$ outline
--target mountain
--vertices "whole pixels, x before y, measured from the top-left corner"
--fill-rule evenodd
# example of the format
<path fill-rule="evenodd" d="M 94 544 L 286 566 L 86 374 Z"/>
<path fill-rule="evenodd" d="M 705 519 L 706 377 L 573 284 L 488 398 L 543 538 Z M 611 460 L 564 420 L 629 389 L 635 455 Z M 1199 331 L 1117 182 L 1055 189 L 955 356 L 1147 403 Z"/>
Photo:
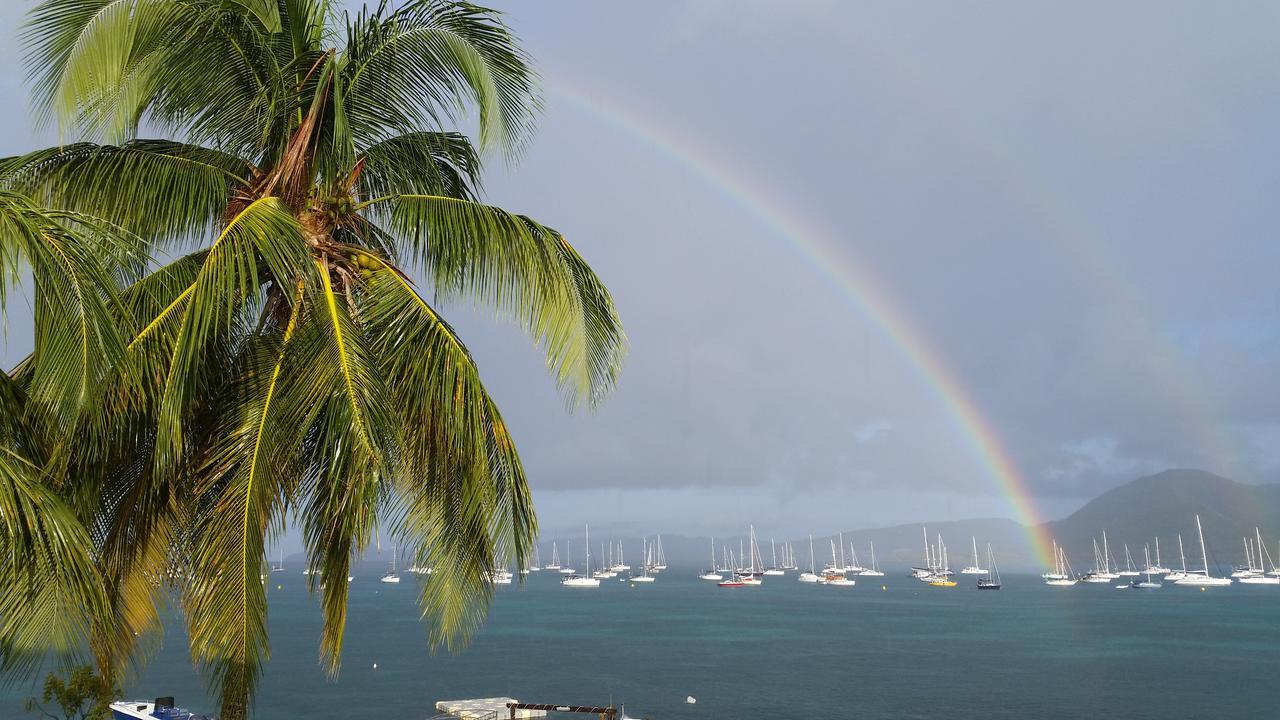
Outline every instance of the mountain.
<path fill-rule="evenodd" d="M 932 544 L 940 533 L 946 542 L 951 566 L 957 570 L 972 561 L 971 537 L 976 537 L 980 555 L 985 555 L 985 545 L 990 542 L 1002 570 L 1042 572 L 1044 567 L 1031 542 L 1033 535 L 1056 539 L 1065 548 L 1076 571 L 1092 569 L 1092 541 L 1106 531 L 1112 553 L 1123 565 L 1126 542 L 1137 566 L 1143 562 L 1142 548 L 1159 536 L 1162 562 L 1171 568 L 1179 564 L 1177 536 L 1182 535 L 1190 567 L 1200 567 L 1194 515 L 1201 515 L 1211 565 L 1218 565 L 1222 571 L 1243 559 L 1242 537 L 1260 527 L 1272 558 L 1280 563 L 1280 484 L 1248 485 L 1196 469 L 1174 469 L 1137 479 L 1101 494 L 1065 518 L 1031 528 L 1004 518 L 939 521 L 844 531 L 846 554 L 852 542 L 861 564 L 869 564 L 869 544 L 874 541 L 879 565 L 893 576 L 904 573 L 907 567 L 924 562 L 922 527 L 926 527 Z M 709 561 L 710 537 L 662 536 L 670 567 L 685 570 L 702 567 Z M 820 567 L 831 558 L 830 536 L 814 536 L 815 563 Z M 808 537 L 791 539 L 798 564 L 807 570 L 809 560 Z M 717 557 L 726 544 L 737 557 L 739 537 L 716 537 Z M 640 538 L 624 539 L 631 564 L 639 558 Z M 766 564 L 771 563 L 770 537 L 757 538 Z M 549 557 L 550 541 L 543 538 L 544 561 Z M 575 558 L 582 549 L 575 541 Z"/>
<path fill-rule="evenodd" d="M 1280 484 L 1247 485 L 1199 469 L 1174 469 L 1138 479 L 1103 493 L 1064 519 L 1047 523 L 1040 529 L 1064 546 L 1077 570 L 1092 568 L 1092 540 L 1106 530 L 1112 553 L 1123 563 L 1123 544 L 1128 543 L 1136 564 L 1142 562 L 1142 547 L 1150 542 L 1154 554 L 1154 537 L 1160 537 L 1162 563 L 1169 568 L 1179 566 L 1177 535 L 1182 535 L 1189 566 L 1200 567 L 1200 554 L 1194 515 L 1200 515 L 1211 565 L 1217 563 L 1224 569 L 1243 560 L 1242 536 L 1252 536 L 1255 527 L 1261 528 L 1271 556 L 1278 561 L 1277 535 L 1280 531 Z"/>

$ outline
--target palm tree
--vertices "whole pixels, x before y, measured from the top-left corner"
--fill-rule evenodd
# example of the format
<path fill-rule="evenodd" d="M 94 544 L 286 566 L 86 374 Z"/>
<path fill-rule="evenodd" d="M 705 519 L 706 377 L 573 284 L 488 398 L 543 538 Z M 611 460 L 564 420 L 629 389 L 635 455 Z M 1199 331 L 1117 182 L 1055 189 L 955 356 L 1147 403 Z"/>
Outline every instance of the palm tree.
<path fill-rule="evenodd" d="M 42 269 L 57 257 L 33 239 L 34 295 L 46 294 L 46 273 L 59 277 L 50 300 L 60 311 L 35 312 L 36 350 L 5 379 L 6 402 L 21 410 L 22 427 L 0 428 L 13 455 L 24 433 L 39 441 L 20 457 L 55 511 L 40 517 L 72 528 L 43 572 L 86 608 L 62 616 L 88 643 L 105 678 L 142 660 L 170 587 L 182 601 L 193 657 L 221 698 L 223 719 L 244 718 L 267 653 L 265 590 L 259 574 L 266 546 L 289 522 L 300 526 L 325 617 L 319 652 L 330 673 L 338 671 L 348 584 L 318 580 L 343 577 L 379 528 L 435 571 L 420 595 L 432 642 L 453 646 L 474 629 L 492 592 L 485 575 L 499 559 L 522 563 L 537 528 L 524 473 L 501 414 L 481 383 L 473 358 L 434 303 L 453 299 L 481 303 L 520 323 L 541 347 L 568 404 L 594 404 L 613 387 L 627 345 L 610 294 L 562 234 L 532 219 L 479 202 L 480 157 L 490 149 L 514 161 L 529 137 L 539 105 L 530 63 L 497 13 L 460 2 L 417 0 L 339 15 L 326 0 L 46 0 L 31 12 L 25 35 L 37 109 L 75 142 L 3 161 L 0 186 L 41 222 L 63 229 L 94 274 Z M 0 650 L 17 659 L 34 641 L 17 630 L 4 608 L 28 600 L 0 590 Z M 474 116 L 478 142 L 449 128 Z M 84 582 L 85 563 L 86 541 L 96 584 Z M 13 283 L 16 254 L 0 270 Z M 171 139 L 141 139 L 142 127 Z"/>

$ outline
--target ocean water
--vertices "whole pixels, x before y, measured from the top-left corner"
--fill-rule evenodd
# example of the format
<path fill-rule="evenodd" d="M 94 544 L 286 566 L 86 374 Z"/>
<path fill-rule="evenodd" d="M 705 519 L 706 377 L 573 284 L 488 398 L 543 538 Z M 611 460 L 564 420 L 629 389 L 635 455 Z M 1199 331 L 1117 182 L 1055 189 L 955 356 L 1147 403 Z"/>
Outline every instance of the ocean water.
<path fill-rule="evenodd" d="M 509 695 L 526 702 L 590 704 L 624 703 L 630 716 L 665 718 L 949 718 L 1081 718 L 1107 715 L 1134 718 L 1259 718 L 1280 716 L 1275 683 L 1280 674 L 1280 588 L 1240 586 L 1202 590 L 1169 586 L 1152 592 L 1118 591 L 1106 584 L 1049 589 L 1037 577 L 1009 575 L 999 592 L 979 592 L 962 576 L 959 588 L 928 588 L 895 569 L 886 578 L 860 578 L 855 588 L 802 585 L 794 576 L 768 578 L 761 588 L 723 589 L 674 568 L 646 587 L 605 580 L 599 590 L 562 589 L 555 573 L 535 573 L 522 585 L 501 586 L 488 620 L 467 650 L 430 654 L 416 606 L 416 577 L 406 574 L 400 586 L 381 584 L 373 571 L 353 582 L 344 663 L 337 681 L 328 680 L 317 663 L 319 612 L 298 571 L 270 576 L 272 655 L 255 706 L 256 719 L 372 720 L 429 718 L 437 700 Z M 151 664 L 129 688 L 133 696 L 176 695 L 180 704 L 199 711 L 215 711 L 190 664 L 177 624 Z M 19 686 L 0 694 L 0 718 L 24 717 L 20 699 L 32 691 Z"/>

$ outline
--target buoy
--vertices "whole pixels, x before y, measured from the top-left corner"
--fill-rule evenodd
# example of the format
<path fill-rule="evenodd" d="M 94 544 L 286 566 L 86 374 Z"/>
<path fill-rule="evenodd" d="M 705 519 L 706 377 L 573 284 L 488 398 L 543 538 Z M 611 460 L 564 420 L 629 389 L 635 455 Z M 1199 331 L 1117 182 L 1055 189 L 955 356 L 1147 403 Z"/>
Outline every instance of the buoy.
<path fill-rule="evenodd" d="M 882 591 L 886 591 L 887 590 L 887 586 L 886 585 L 882 585 Z"/>
<path fill-rule="evenodd" d="M 1200 590 L 1202 592 L 1203 592 L 1207 589 L 1205 587 L 1201 587 Z"/>
<path fill-rule="evenodd" d="M 277 590 L 282 590 L 282 585 L 277 585 Z"/>
<path fill-rule="evenodd" d="M 697 700 L 692 696 L 687 696 L 685 700 L 686 705 L 687 704 L 696 704 Z"/>
<path fill-rule="evenodd" d="M 373 663 L 372 667 L 375 671 L 377 668 L 377 663 Z"/>

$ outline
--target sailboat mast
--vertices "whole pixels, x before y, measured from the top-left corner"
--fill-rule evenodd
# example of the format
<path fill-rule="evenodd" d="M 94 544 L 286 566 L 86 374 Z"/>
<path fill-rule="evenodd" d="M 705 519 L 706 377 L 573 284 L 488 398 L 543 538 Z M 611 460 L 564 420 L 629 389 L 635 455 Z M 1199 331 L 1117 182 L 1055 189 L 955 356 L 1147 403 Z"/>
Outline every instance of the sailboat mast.
<path fill-rule="evenodd" d="M 1198 534 L 1202 550 L 1202 559 L 1205 575 L 1208 576 L 1209 572 L 1207 562 L 1207 552 L 1205 547 L 1200 519 L 1197 513 L 1196 518 Z"/>
<path fill-rule="evenodd" d="M 1185 554 L 1182 539 L 1180 533 L 1178 536 L 1178 540 L 1180 556 L 1182 568 L 1182 573 L 1185 575 L 1187 571 L 1186 568 Z"/>
<path fill-rule="evenodd" d="M 809 535 L 810 556 L 811 560 L 811 565 L 810 574 L 816 574 L 816 566 L 814 553 L 813 540 L 812 535 Z"/>

